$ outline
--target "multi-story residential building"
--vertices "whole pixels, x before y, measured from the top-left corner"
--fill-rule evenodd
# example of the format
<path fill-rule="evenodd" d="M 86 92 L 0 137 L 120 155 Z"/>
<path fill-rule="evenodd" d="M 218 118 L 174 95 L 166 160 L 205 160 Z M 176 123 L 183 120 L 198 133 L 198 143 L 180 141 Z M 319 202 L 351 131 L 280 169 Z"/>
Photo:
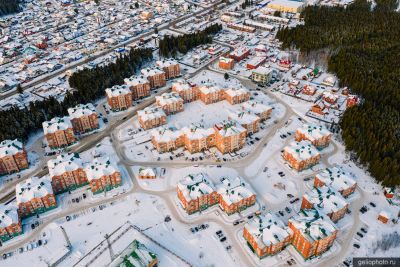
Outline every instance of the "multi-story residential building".
<path fill-rule="evenodd" d="M 228 57 L 233 59 L 238 62 L 246 58 L 250 55 L 250 51 L 247 47 L 243 46 L 240 47 L 236 48 L 235 49 L 235 50 L 231 52 L 228 56 Z"/>
<path fill-rule="evenodd" d="M 197 153 L 208 149 L 211 147 L 215 146 L 215 132 L 213 128 L 204 129 L 202 126 L 194 125 L 193 124 L 188 127 L 181 128 L 181 133 L 183 140 L 184 145 L 187 150 L 191 153 Z"/>
<path fill-rule="evenodd" d="M 151 89 L 162 87 L 166 85 L 166 73 L 163 71 L 157 68 L 153 68 L 151 69 L 147 68 L 141 70 L 142 75 L 149 80 Z"/>
<path fill-rule="evenodd" d="M 132 77 L 124 79 L 124 83 L 128 86 L 132 94 L 132 99 L 134 100 L 146 97 L 150 95 L 150 84 L 149 80 L 142 76 L 132 76 Z"/>
<path fill-rule="evenodd" d="M 226 100 L 232 105 L 233 105 L 245 102 L 249 100 L 250 98 L 250 92 L 247 90 L 243 88 L 232 88 L 224 91 L 225 95 L 224 96 L 225 100 Z"/>
<path fill-rule="evenodd" d="M 183 99 L 178 95 L 180 94 L 173 92 L 169 92 L 171 93 L 164 93 L 160 96 L 156 96 L 156 105 L 163 109 L 167 116 L 168 115 L 173 114 L 184 111 Z"/>
<path fill-rule="evenodd" d="M 225 57 L 221 57 L 220 56 L 218 65 L 220 69 L 229 70 L 233 69 L 234 65 L 234 59 Z"/>
<path fill-rule="evenodd" d="M 183 146 L 183 139 L 181 134 L 180 131 L 170 128 L 163 128 L 159 129 L 155 129 L 151 131 L 151 141 L 153 145 L 159 153 L 163 153 L 175 150 L 180 147 Z"/>
<path fill-rule="evenodd" d="M 203 173 L 198 173 L 200 174 L 192 175 L 190 174 L 178 182 L 177 187 L 177 194 L 181 204 L 184 209 L 188 214 L 192 214 L 196 212 L 204 210 L 213 205 L 218 204 L 219 200 L 218 195 L 213 184 L 210 180 L 207 174 Z"/>
<path fill-rule="evenodd" d="M 97 194 L 102 192 L 109 191 L 116 187 L 120 186 L 122 183 L 121 175 L 119 171 L 111 162 L 109 158 L 96 158 L 95 160 L 85 167 L 85 171 L 93 194 Z"/>
<path fill-rule="evenodd" d="M 105 91 L 107 96 L 107 102 L 111 109 L 111 110 L 116 111 L 125 110 L 132 106 L 132 93 L 128 86 L 129 85 L 124 84 L 122 85 L 116 85 L 111 88 L 107 88 Z"/>
<path fill-rule="evenodd" d="M 47 177 L 43 177 L 40 179 L 37 177 L 32 177 L 27 179 L 16 185 L 16 200 L 18 207 L 19 213 L 22 218 L 28 217 L 32 215 L 42 213 L 47 211 L 56 207 L 57 205 L 56 199 L 52 189 L 51 182 Z"/>
<path fill-rule="evenodd" d="M 313 96 L 316 92 L 316 87 L 311 85 L 304 85 L 303 90 L 302 88 L 302 93 L 308 95 Z"/>
<path fill-rule="evenodd" d="M 165 113 L 162 108 L 151 106 L 137 112 L 138 116 L 138 120 L 142 128 L 146 130 L 166 124 L 166 122 L 167 118 Z"/>
<path fill-rule="evenodd" d="M 307 140 L 311 142 L 314 146 L 320 149 L 325 147 L 328 146 L 331 140 L 332 133 L 322 126 L 313 125 L 307 124 L 303 124 L 303 126 L 302 127 L 297 129 L 295 135 L 295 140 L 298 141 Z"/>
<path fill-rule="evenodd" d="M 28 162 L 27 152 L 25 150 L 22 143 L 16 139 L 14 140 L 5 140 L 0 143 L 0 175 L 6 174 L 10 174 L 16 172 L 18 172 L 24 169 L 28 168 L 29 163 Z"/>
<path fill-rule="evenodd" d="M 173 60 L 162 60 L 156 62 L 156 66 L 161 69 L 165 72 L 166 79 L 172 79 L 177 77 L 180 76 L 180 64 L 177 62 Z"/>
<path fill-rule="evenodd" d="M 348 209 L 348 204 L 340 194 L 327 186 L 320 187 L 314 188 L 309 192 L 304 195 L 302 201 L 301 205 L 301 209 L 310 209 L 314 208 L 320 211 L 325 214 L 334 222 L 336 222 L 344 217 Z"/>
<path fill-rule="evenodd" d="M 55 194 L 73 190 L 81 186 L 88 184 L 87 176 L 84 170 L 82 161 L 78 153 L 70 153 L 66 154 L 62 154 L 58 155 L 55 159 L 50 159 L 47 164 L 48 164 L 49 175 L 51 179 L 51 183 Z"/>
<path fill-rule="evenodd" d="M 252 70 L 251 78 L 254 82 L 262 85 L 266 85 L 272 78 L 273 73 L 272 69 L 267 68 L 262 66 L 260 66 L 255 69 Z"/>
<path fill-rule="evenodd" d="M 256 216 L 245 224 L 243 231 L 243 236 L 246 240 L 253 251 L 259 258 L 263 258 L 267 256 L 275 255 L 284 249 L 288 245 L 291 243 L 291 232 L 283 223 L 277 216 L 271 213 L 267 213 L 263 215 Z"/>
<path fill-rule="evenodd" d="M 86 133 L 99 128 L 99 124 L 97 115 L 95 107 L 90 103 L 86 104 L 80 104 L 73 108 L 68 108 L 69 117 L 71 121 L 73 128 L 74 132 L 80 134 Z"/>
<path fill-rule="evenodd" d="M 222 210 L 226 212 L 229 215 L 242 211 L 255 204 L 256 200 L 256 195 L 248 184 L 240 177 L 238 176 L 232 179 L 225 177 L 221 178 L 221 184 L 217 185 L 217 192 L 219 196 L 219 204 Z"/>
<path fill-rule="evenodd" d="M 61 118 L 56 117 L 48 121 L 43 122 L 43 126 L 44 134 L 46 138 L 48 145 L 51 149 L 65 147 L 71 145 L 76 142 L 72 124 L 69 118 L 65 117 Z"/>
<path fill-rule="evenodd" d="M 294 170 L 300 171 L 308 168 L 314 165 L 318 164 L 321 156 L 317 149 L 308 141 L 301 141 L 299 142 L 293 142 L 288 146 L 284 147 L 283 157 Z"/>
<path fill-rule="evenodd" d="M 213 86 L 200 86 L 199 89 L 199 96 L 202 102 L 206 104 L 209 104 L 218 102 L 224 100 L 225 95 L 223 90 L 224 89 Z"/>
<path fill-rule="evenodd" d="M 246 129 L 246 133 L 247 135 L 251 135 L 254 133 L 259 131 L 259 125 L 260 119 L 258 116 L 242 111 L 238 111 L 240 112 L 230 112 L 228 118 L 230 121 L 234 121 L 238 123 L 244 128 Z"/>
<path fill-rule="evenodd" d="M 138 177 L 141 179 L 155 179 L 156 177 L 156 170 L 153 168 L 139 168 Z"/>
<path fill-rule="evenodd" d="M 289 219 L 288 224 L 289 229 L 293 232 L 292 244 L 304 259 L 309 259 L 312 257 L 321 255 L 331 247 L 336 238 L 337 233 L 337 229 L 328 217 L 319 213 L 316 209 L 312 209 L 310 210 L 302 210 L 295 216 Z"/>
<path fill-rule="evenodd" d="M 315 176 L 314 181 L 314 187 L 319 187 L 328 186 L 332 188 L 336 191 L 340 193 L 343 197 L 347 197 L 352 194 L 356 190 L 357 184 L 354 179 L 351 178 L 349 174 L 345 172 L 340 168 L 336 167 L 331 168 L 327 168 L 322 171 Z"/>
<path fill-rule="evenodd" d="M 240 149 L 245 145 L 246 141 L 246 134 L 247 130 L 240 125 L 235 122 L 231 121 L 229 122 L 225 122 L 221 124 L 217 124 L 213 127 L 216 133 L 216 146 L 220 152 L 224 154 L 236 151 Z"/>
<path fill-rule="evenodd" d="M 199 99 L 199 91 L 197 86 L 184 81 L 185 80 L 178 80 L 172 84 L 172 92 L 174 92 L 178 93 L 181 98 L 182 98 L 184 103 L 191 102 Z"/>
<path fill-rule="evenodd" d="M 21 224 L 21 220 L 18 214 L 18 211 L 17 207 L 12 204 L 0 204 L 0 238 L 1 242 L 5 242 L 23 233 L 23 229 Z"/>
<path fill-rule="evenodd" d="M 241 105 L 243 111 L 254 114 L 260 118 L 260 121 L 263 121 L 270 118 L 272 113 L 272 107 L 251 100 L 246 102 Z"/>
<path fill-rule="evenodd" d="M 247 62 L 246 67 L 249 70 L 255 69 L 259 67 L 266 62 L 266 57 L 264 56 L 256 56 L 252 58 Z"/>

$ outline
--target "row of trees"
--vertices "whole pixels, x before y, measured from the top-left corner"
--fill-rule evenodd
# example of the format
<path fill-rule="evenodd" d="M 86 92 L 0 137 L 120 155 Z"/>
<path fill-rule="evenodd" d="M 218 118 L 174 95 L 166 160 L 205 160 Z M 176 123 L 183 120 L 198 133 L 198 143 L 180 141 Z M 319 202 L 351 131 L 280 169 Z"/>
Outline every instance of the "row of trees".
<path fill-rule="evenodd" d="M 218 33 L 222 28 L 222 24 L 214 24 L 201 31 L 194 33 L 177 36 L 172 36 L 166 35 L 163 39 L 159 41 L 159 52 L 161 56 L 166 57 L 176 57 L 178 53 L 185 54 L 191 49 L 199 45 L 210 43 L 212 42 L 212 35 Z"/>
<path fill-rule="evenodd" d="M 393 11 L 397 5 L 395 0 L 377 0 L 374 9 L 366 0 L 357 0 L 347 8 L 335 7 L 307 7 L 302 14 L 305 24 L 292 29 L 285 28 L 279 30 L 277 36 L 283 43 L 284 48 L 297 48 L 306 54 L 315 50 L 328 49 L 331 55 L 328 61 L 328 70 L 337 74 L 341 86 L 349 86 L 353 91 L 364 99 L 361 105 L 348 109 L 341 120 L 342 136 L 346 145 L 346 150 L 355 151 L 361 163 L 366 165 L 371 174 L 379 181 L 388 186 L 400 185 L 400 63 L 398 59 L 400 55 L 400 13 Z"/>
<path fill-rule="evenodd" d="M 9 110 L 4 111 L 0 111 L 0 125 L 4 125 L 0 129 L 0 140 L 11 139 L 17 138 L 24 141 L 35 131 L 42 129 L 43 122 L 57 116 L 63 116 L 67 115 L 67 109 L 81 103 L 87 103 L 97 100 L 105 95 L 104 90 L 115 85 L 123 83 L 123 79 L 132 75 L 142 67 L 143 63 L 152 59 L 152 49 L 131 49 L 129 54 L 118 58 L 115 63 L 112 63 L 105 66 L 98 66 L 92 69 L 84 69 L 75 73 L 70 77 L 69 82 L 70 86 L 75 89 L 72 93 L 68 92 L 62 102 L 58 102 L 55 98 L 51 97 L 42 101 L 31 102 L 28 107 L 21 109 L 14 107 Z"/>
<path fill-rule="evenodd" d="M 19 0 L 0 0 L 0 16 L 6 15 L 18 12 L 22 11 L 21 10 L 21 5 L 20 7 L 21 1 Z"/>

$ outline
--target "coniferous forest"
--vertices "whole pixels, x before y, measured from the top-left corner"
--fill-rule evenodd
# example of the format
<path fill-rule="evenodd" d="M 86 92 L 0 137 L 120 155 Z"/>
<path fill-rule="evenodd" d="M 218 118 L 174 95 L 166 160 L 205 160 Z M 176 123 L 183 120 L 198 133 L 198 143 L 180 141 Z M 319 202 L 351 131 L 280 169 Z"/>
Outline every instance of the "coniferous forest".
<path fill-rule="evenodd" d="M 19 0 L 0 0 L 0 16 L 6 15 L 14 13 L 21 11 L 21 6 L 20 8 L 21 1 Z"/>
<path fill-rule="evenodd" d="M 72 93 L 68 92 L 62 102 L 58 102 L 55 98 L 51 97 L 42 101 L 31 102 L 28 107 L 21 109 L 15 107 L 5 111 L 0 111 L 0 140 L 19 138 L 17 139 L 26 141 L 31 133 L 42 128 L 42 122 L 49 120 L 57 116 L 63 116 L 68 115 L 67 109 L 81 103 L 86 103 L 95 101 L 105 96 L 104 90 L 117 84 L 124 84 L 123 79 L 130 76 L 134 75 L 136 71 L 140 69 L 143 63 L 152 59 L 152 49 L 135 49 L 130 50 L 129 54 L 118 58 L 115 63 L 111 63 L 105 66 L 98 66 L 92 69 L 85 69 L 75 72 L 69 79 L 70 86 L 75 89 Z"/>
<path fill-rule="evenodd" d="M 213 41 L 211 36 L 219 32 L 222 28 L 222 24 L 214 24 L 201 31 L 194 33 L 177 36 L 171 36 L 167 35 L 159 41 L 159 52 L 161 56 L 166 57 L 176 57 L 177 53 L 185 54 L 191 49 L 199 45 L 210 43 Z"/>
<path fill-rule="evenodd" d="M 362 96 L 362 103 L 347 110 L 341 120 L 342 135 L 347 150 L 356 152 L 359 161 L 366 166 L 372 175 L 386 186 L 400 185 L 400 41 L 400 13 L 394 11 L 398 6 L 395 0 L 377 0 L 374 8 L 366 0 L 357 0 L 347 8 L 337 7 L 308 7 L 302 12 L 305 24 L 291 29 L 286 28 L 280 29 L 277 36 L 283 43 L 283 48 L 290 48 L 295 47 L 305 54 L 320 49 L 329 49 L 328 71 L 336 73 L 340 81 L 340 86 L 347 86 L 356 94 Z"/>

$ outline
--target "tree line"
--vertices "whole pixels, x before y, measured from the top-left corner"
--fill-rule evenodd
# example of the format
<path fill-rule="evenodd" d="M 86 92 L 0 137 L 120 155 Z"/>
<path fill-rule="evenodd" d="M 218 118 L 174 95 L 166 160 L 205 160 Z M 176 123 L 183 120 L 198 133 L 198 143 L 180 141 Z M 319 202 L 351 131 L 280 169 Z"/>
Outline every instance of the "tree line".
<path fill-rule="evenodd" d="M 68 115 L 67 109 L 76 105 L 95 101 L 105 96 L 104 90 L 115 85 L 124 83 L 124 78 L 129 77 L 139 70 L 144 63 L 152 59 L 152 49 L 143 48 L 141 49 L 131 49 L 128 54 L 117 58 L 115 63 L 111 63 L 105 66 L 97 66 L 92 69 L 85 69 L 73 73 L 69 79 L 69 84 L 74 90 L 68 92 L 60 103 L 53 97 L 40 101 L 30 102 L 28 106 L 22 109 L 16 106 L 8 110 L 0 111 L 0 125 L 4 125 L 0 129 L 0 140 L 19 138 L 19 140 L 26 141 L 31 134 L 36 131 L 42 129 L 42 123 L 55 117 Z"/>
<path fill-rule="evenodd" d="M 21 10 L 21 1 L 19 0 L 0 0 L 0 16 L 6 15 L 18 12 L 22 11 Z"/>
<path fill-rule="evenodd" d="M 374 8 L 366 0 L 357 0 L 346 8 L 340 7 L 319 7 L 313 6 L 305 8 L 301 15 L 304 19 L 305 24 L 292 29 L 284 28 L 279 30 L 277 36 L 283 43 L 283 48 L 297 48 L 305 54 L 321 49 L 327 49 L 331 52 L 328 61 L 328 71 L 336 73 L 340 82 L 340 86 L 347 86 L 355 93 L 362 97 L 362 104 L 346 110 L 341 120 L 342 136 L 346 146 L 346 150 L 356 152 L 357 158 L 379 182 L 387 186 L 400 185 L 400 60 L 400 14 L 394 10 L 397 6 L 396 0 L 377 0 Z"/>
<path fill-rule="evenodd" d="M 166 57 L 176 57 L 178 53 L 185 54 L 190 50 L 195 47 L 199 45 L 210 43 L 212 42 L 212 35 L 218 33 L 222 28 L 222 24 L 214 24 L 207 27 L 203 30 L 195 33 L 186 34 L 178 36 L 172 36 L 168 35 L 164 36 L 164 38 L 159 41 L 159 52 L 161 56 Z"/>

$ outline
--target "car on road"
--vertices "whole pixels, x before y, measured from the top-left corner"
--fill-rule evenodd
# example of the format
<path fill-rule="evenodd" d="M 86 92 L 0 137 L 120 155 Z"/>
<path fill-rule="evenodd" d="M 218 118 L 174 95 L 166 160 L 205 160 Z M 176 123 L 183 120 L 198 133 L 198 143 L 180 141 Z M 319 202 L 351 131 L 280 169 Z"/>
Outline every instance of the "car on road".
<path fill-rule="evenodd" d="M 221 238 L 220 241 L 221 242 L 225 242 L 227 239 L 225 236 Z"/>
<path fill-rule="evenodd" d="M 278 213 L 282 216 L 284 216 L 284 215 L 283 211 L 279 211 Z"/>
<path fill-rule="evenodd" d="M 291 205 L 292 204 L 300 200 L 298 199 L 300 198 L 296 198 L 290 201 Z"/>
<path fill-rule="evenodd" d="M 363 238 L 365 236 L 359 232 L 355 233 L 360 237 Z"/>
<path fill-rule="evenodd" d="M 372 202 L 368 203 L 373 207 L 375 208 L 376 206 L 376 204 Z"/>
<path fill-rule="evenodd" d="M 66 216 L 66 221 L 70 221 L 71 220 L 70 216 Z"/>
<path fill-rule="evenodd" d="M 239 221 L 234 221 L 233 224 L 235 226 L 239 224 Z"/>
<path fill-rule="evenodd" d="M 285 208 L 285 209 L 287 213 L 291 213 L 292 210 L 288 207 Z"/>
<path fill-rule="evenodd" d="M 367 232 L 368 231 L 364 228 L 359 229 L 364 233 L 366 234 Z"/>
<path fill-rule="evenodd" d="M 360 245 L 355 243 L 354 242 L 353 247 L 354 247 L 358 249 L 360 248 Z"/>

